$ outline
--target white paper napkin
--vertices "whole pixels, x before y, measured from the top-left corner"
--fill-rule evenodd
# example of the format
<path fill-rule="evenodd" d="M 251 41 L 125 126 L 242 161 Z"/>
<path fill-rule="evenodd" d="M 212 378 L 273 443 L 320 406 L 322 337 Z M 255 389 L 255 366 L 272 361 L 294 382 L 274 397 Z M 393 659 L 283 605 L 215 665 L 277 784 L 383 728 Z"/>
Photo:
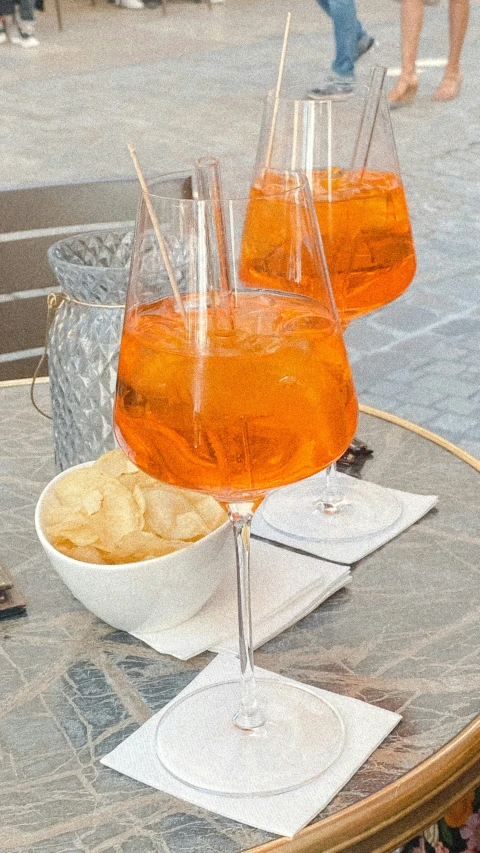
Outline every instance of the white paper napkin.
<path fill-rule="evenodd" d="M 350 581 L 349 567 L 332 564 L 311 556 L 296 553 L 272 543 L 255 540 L 252 544 L 251 593 L 254 648 L 258 647 L 290 626 L 317 607 L 321 602 Z M 225 649 L 236 653 L 238 649 L 237 628 L 237 597 L 235 572 L 234 567 L 227 573 L 213 596 L 195 616 L 176 627 L 164 631 L 133 633 L 136 637 L 160 652 L 185 660 L 207 650 Z"/>
<path fill-rule="evenodd" d="M 401 719 L 400 715 L 355 699 L 314 688 L 315 692 L 326 699 L 342 716 L 346 732 L 346 741 L 342 752 L 333 764 L 317 779 L 307 785 L 286 793 L 257 797 L 229 797 L 209 794 L 179 782 L 165 770 L 157 759 L 155 748 L 155 736 L 158 720 L 168 707 L 164 708 L 101 760 L 103 764 L 145 784 L 226 817 L 280 836 L 293 836 L 319 813 L 341 789 L 398 723 Z M 208 684 L 238 677 L 238 661 L 233 655 L 218 655 L 184 690 L 183 694 Z M 275 674 L 256 668 L 256 674 L 289 681 Z"/>
<path fill-rule="evenodd" d="M 355 481 L 355 486 L 366 499 L 377 501 L 380 509 L 383 494 L 388 493 L 393 495 L 399 503 L 400 515 L 394 523 L 379 532 L 353 538 L 323 540 L 313 539 L 303 536 L 299 524 L 298 535 L 281 531 L 267 522 L 263 515 L 263 505 L 256 511 L 252 524 L 252 533 L 266 540 L 277 542 L 294 547 L 327 560 L 350 565 L 371 553 L 398 535 L 427 513 L 439 501 L 436 495 L 418 495 L 376 486 L 371 490 L 368 482 L 339 473 L 340 485 L 345 481 Z M 322 474 L 302 482 L 310 484 L 318 484 L 318 494 L 324 482 Z M 288 498 L 288 491 L 291 487 L 276 490 L 275 495 L 281 497 L 283 492 Z M 337 517 L 332 517 L 333 525 Z"/>

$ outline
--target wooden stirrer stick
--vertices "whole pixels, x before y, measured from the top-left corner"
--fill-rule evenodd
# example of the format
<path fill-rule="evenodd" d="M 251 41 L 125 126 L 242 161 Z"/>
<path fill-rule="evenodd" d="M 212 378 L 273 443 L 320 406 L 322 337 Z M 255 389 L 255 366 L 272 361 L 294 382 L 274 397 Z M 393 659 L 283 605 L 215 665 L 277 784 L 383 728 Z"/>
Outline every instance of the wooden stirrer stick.
<path fill-rule="evenodd" d="M 133 144 L 128 143 L 128 147 L 136 172 L 141 187 L 144 200 L 154 229 L 157 240 L 165 265 L 177 306 L 182 316 L 185 327 L 187 327 L 185 307 L 184 307 L 175 277 L 174 271 L 169 259 L 167 249 L 160 227 L 157 217 L 154 210 L 146 182 Z"/>
<path fill-rule="evenodd" d="M 288 12 L 286 22 L 281 56 L 275 92 L 273 113 L 268 146 L 267 150 L 265 168 L 269 168 L 273 150 L 274 135 L 278 109 L 278 103 L 282 82 L 286 56 L 291 20 L 291 12 Z"/>

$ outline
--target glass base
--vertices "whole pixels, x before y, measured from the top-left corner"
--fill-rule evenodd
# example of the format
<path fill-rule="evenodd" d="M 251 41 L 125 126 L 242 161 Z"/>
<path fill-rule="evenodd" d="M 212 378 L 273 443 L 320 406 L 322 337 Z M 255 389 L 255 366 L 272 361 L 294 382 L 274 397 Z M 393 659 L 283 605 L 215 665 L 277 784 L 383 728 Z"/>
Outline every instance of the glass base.
<path fill-rule="evenodd" d="M 257 679 L 258 701 L 267 722 L 255 729 L 245 730 L 237 727 L 232 720 L 240 706 L 240 684 L 236 681 L 220 682 L 191 692 L 171 704 L 159 721 L 156 734 L 157 754 L 164 767 L 181 782 L 207 792 L 228 796 L 243 797 L 275 794 L 301 787 L 319 776 L 338 758 L 345 741 L 345 731 L 342 719 L 336 710 L 307 686 L 270 679 Z"/>
<path fill-rule="evenodd" d="M 401 503 L 391 492 L 372 483 L 349 477 L 342 477 L 339 484 L 342 491 L 342 499 L 337 506 L 338 511 L 334 513 L 324 511 L 321 500 L 322 478 L 317 477 L 278 490 L 266 497 L 261 510 L 263 517 L 268 524 L 276 529 L 297 537 L 315 540 L 347 540 L 378 533 L 389 527 L 400 518 L 402 511 Z"/>

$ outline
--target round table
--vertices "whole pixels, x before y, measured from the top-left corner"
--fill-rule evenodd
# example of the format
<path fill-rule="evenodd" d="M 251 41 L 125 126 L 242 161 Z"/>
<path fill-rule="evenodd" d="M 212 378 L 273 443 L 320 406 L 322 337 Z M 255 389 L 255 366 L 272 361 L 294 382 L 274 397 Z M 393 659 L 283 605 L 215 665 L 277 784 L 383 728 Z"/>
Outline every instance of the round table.
<path fill-rule="evenodd" d="M 292 839 L 282 839 L 220 817 L 137 783 L 101 765 L 98 760 L 177 694 L 212 658 L 209 653 L 185 662 L 160 655 L 136 639 L 101 622 L 78 603 L 51 568 L 36 538 L 33 521 L 35 503 L 43 487 L 54 474 L 51 425 L 31 406 L 28 383 L 20 381 L 0 386 L 1 514 L 0 560 L 27 597 L 27 616 L 0 621 L 0 851 L 11 853 L 62 853 L 79 849 L 93 853 L 176 853 L 186 851 L 313 851 L 378 853 L 391 850 L 442 815 L 446 808 L 480 781 L 480 463 L 442 439 L 390 415 L 362 407 L 358 433 L 375 451 L 362 470 L 363 478 L 404 491 L 439 495 L 437 507 L 399 536 L 352 567 L 353 580 L 302 621 L 259 649 L 254 656 L 257 665 L 326 689 L 349 695 L 400 713 L 404 719 L 313 823 Z M 47 406 L 48 384 L 37 386 L 38 401 Z"/>

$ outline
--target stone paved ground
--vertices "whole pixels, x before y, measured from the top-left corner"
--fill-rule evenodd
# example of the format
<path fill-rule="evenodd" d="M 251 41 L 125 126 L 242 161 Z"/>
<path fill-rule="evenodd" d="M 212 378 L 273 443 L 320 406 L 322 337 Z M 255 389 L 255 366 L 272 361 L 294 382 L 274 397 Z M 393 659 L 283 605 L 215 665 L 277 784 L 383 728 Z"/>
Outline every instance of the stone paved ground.
<path fill-rule="evenodd" d="M 85 0 L 62 0 L 66 31 L 57 34 L 52 0 L 47 0 L 47 11 L 39 17 L 40 49 L 26 52 L 12 45 L 0 45 L 0 188 L 133 173 L 125 143 L 132 139 L 146 168 L 167 171 L 190 167 L 194 158 L 208 152 L 236 163 L 238 179 L 249 177 L 264 92 L 275 84 L 286 12 L 292 8 L 293 18 L 285 80 L 286 91 L 298 95 L 321 78 L 331 59 L 332 39 L 329 23 L 313 0 L 231 0 L 209 9 L 205 3 L 171 2 L 166 17 L 158 10 L 126 11 L 99 0 L 94 7 Z M 480 0 L 471 7 L 471 21 L 464 50 L 465 81 L 461 98 L 448 104 L 433 104 L 429 98 L 442 73 L 440 67 L 425 67 L 416 104 L 393 112 L 392 116 L 417 249 L 418 270 L 412 286 L 399 300 L 350 326 L 346 337 L 361 402 L 390 411 L 441 434 L 480 458 L 480 261 L 479 236 L 480 121 L 478 91 L 478 47 L 480 32 Z M 375 54 L 359 63 L 359 77 L 367 77 L 372 60 L 393 67 L 399 63 L 398 3 L 358 0 L 360 15 L 379 41 Z M 419 59 L 443 59 L 447 52 L 446 0 L 439 7 L 427 8 Z"/>

